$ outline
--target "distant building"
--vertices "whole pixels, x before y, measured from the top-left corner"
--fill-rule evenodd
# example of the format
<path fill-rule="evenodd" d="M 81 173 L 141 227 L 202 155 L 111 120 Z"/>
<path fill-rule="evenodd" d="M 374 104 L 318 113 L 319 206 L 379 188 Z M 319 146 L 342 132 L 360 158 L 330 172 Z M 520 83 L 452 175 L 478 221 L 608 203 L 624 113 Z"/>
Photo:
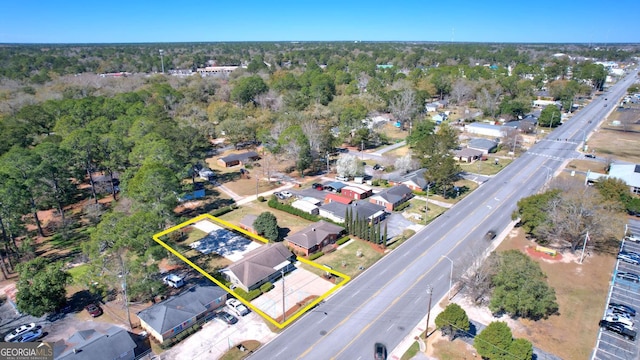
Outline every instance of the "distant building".
<path fill-rule="evenodd" d="M 199 68 L 196 70 L 200 75 L 204 77 L 207 76 L 211 76 L 229 74 L 238 69 L 240 67 L 238 66 L 208 66 L 203 68 Z"/>

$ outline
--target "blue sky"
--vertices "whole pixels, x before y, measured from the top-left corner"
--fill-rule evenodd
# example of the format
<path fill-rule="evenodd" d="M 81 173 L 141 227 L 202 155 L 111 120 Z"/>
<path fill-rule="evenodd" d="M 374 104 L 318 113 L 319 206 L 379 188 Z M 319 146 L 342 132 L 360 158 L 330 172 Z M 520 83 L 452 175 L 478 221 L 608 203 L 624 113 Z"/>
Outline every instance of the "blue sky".
<path fill-rule="evenodd" d="M 529 42 L 580 43 L 611 42 L 640 43 L 640 2 L 636 0 L 622 0 L 614 3 L 593 0 L 573 1 L 561 0 L 513 1 L 412 0 L 326 1 L 286 0 L 201 1 L 129 0 L 97 1 L 77 0 L 58 1 L 7 0 L 0 11 L 0 43 L 111 43 L 154 42 L 277 41 L 448 41 L 471 42 Z"/>

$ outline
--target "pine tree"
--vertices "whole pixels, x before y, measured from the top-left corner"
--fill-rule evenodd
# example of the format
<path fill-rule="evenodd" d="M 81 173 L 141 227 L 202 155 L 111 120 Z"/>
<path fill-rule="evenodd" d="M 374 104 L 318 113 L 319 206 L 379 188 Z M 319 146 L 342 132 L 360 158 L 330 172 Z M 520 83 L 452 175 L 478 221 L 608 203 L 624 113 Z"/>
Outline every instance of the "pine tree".
<path fill-rule="evenodd" d="M 352 225 L 351 220 L 351 209 L 349 208 L 347 208 L 345 216 L 345 229 L 347 233 L 347 234 L 351 234 Z"/>
<path fill-rule="evenodd" d="M 384 247 L 388 246 L 387 245 L 388 236 L 387 233 L 387 224 L 385 223 L 384 233 L 383 237 L 381 241 Z"/>

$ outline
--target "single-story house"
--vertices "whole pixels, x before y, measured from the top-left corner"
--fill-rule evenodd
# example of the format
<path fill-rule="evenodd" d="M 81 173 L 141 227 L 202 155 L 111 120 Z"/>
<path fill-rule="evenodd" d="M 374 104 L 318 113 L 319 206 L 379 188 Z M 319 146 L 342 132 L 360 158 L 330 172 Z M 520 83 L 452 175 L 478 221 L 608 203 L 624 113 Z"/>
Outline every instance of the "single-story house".
<path fill-rule="evenodd" d="M 372 203 L 382 207 L 391 212 L 401 204 L 407 201 L 413 197 L 412 190 L 408 187 L 404 185 L 397 185 L 390 188 L 384 190 L 379 193 L 373 195 L 369 200 Z"/>
<path fill-rule="evenodd" d="M 425 106 L 425 110 L 428 112 L 434 112 L 438 110 L 439 106 L 439 104 L 431 102 L 432 103 L 427 103 Z"/>
<path fill-rule="evenodd" d="M 227 297 L 227 292 L 219 287 L 211 285 L 196 285 L 178 294 L 137 313 L 137 315 L 141 322 L 141 327 L 145 330 L 154 338 L 161 343 L 173 337 L 212 315 L 215 310 L 225 305 Z"/>
<path fill-rule="evenodd" d="M 229 167 L 239 165 L 241 165 L 250 161 L 255 161 L 260 159 L 260 156 L 254 151 L 247 151 L 249 152 L 232 154 L 219 158 L 217 161 L 218 164 L 223 167 Z"/>
<path fill-rule="evenodd" d="M 336 202 L 347 205 L 353 201 L 353 199 L 342 195 L 340 194 L 336 194 L 330 193 L 325 196 L 325 204 L 327 204 L 332 202 Z"/>
<path fill-rule="evenodd" d="M 373 193 L 372 189 L 366 186 L 347 186 L 341 189 L 341 195 L 345 197 L 351 198 L 356 200 L 360 200 L 368 197 L 372 195 Z"/>
<path fill-rule="evenodd" d="M 498 146 L 497 142 L 492 140 L 480 138 L 474 138 L 469 140 L 467 146 L 472 149 L 479 150 L 485 155 L 494 152 Z"/>
<path fill-rule="evenodd" d="M 437 123 L 438 125 L 447 120 L 448 116 L 444 113 L 439 113 L 435 115 L 433 115 L 431 119 Z"/>
<path fill-rule="evenodd" d="M 234 263 L 222 271 L 234 285 L 246 291 L 250 291 L 259 288 L 263 283 L 272 282 L 280 278 L 282 270 L 286 273 L 294 270 L 295 255 L 285 247 L 283 243 L 270 243 L 259 247 L 246 253 L 242 259 Z"/>
<path fill-rule="evenodd" d="M 119 186 L 120 182 L 119 178 L 120 176 L 119 172 L 114 172 L 110 174 L 108 173 L 101 175 L 93 176 L 93 181 L 96 192 L 101 193 L 112 193 L 114 186 L 116 191 L 120 191 Z"/>
<path fill-rule="evenodd" d="M 297 200 L 290 204 L 293 207 L 300 210 L 313 215 L 317 215 L 319 213 L 319 209 L 318 206 L 306 201 L 302 200 Z"/>
<path fill-rule="evenodd" d="M 626 183 L 631 193 L 638 195 L 640 195 L 640 165 L 632 164 L 614 164 L 616 163 L 610 165 L 609 174 L 601 174 L 592 172 L 588 172 L 586 181 L 590 183 L 597 182 L 601 178 L 615 178 L 620 179 Z"/>
<path fill-rule="evenodd" d="M 417 191 L 424 191 L 427 187 L 428 183 L 424 176 L 426 169 L 423 168 L 410 172 L 406 174 L 389 178 L 388 181 L 390 185 L 403 185 L 407 186 L 410 190 Z"/>
<path fill-rule="evenodd" d="M 214 172 L 208 168 L 206 167 L 202 167 L 202 168 L 198 170 L 198 174 L 199 178 L 203 180 L 208 181 L 215 179 L 216 176 Z"/>
<path fill-rule="evenodd" d="M 326 246 L 334 243 L 340 237 L 344 230 L 344 228 L 321 220 L 308 226 L 292 235 L 288 236 L 285 240 L 287 244 L 294 252 L 302 254 L 306 256 L 321 250 Z"/>
<path fill-rule="evenodd" d="M 506 130 L 500 125 L 496 125 L 485 123 L 474 122 L 470 124 L 465 125 L 465 131 L 470 134 L 482 135 L 496 138 L 500 138 L 504 136 Z"/>
<path fill-rule="evenodd" d="M 53 344 L 53 355 L 56 360 L 132 360 L 136 358 L 135 352 L 137 345 L 128 331 L 122 328 L 115 326 L 111 326 L 103 331 L 92 329 L 77 331 L 66 340 L 59 340 Z"/>
<path fill-rule="evenodd" d="M 335 192 L 340 192 L 342 188 L 343 188 L 348 185 L 338 181 L 334 181 L 336 182 L 331 182 L 327 184 L 324 185 L 324 189 L 328 191 Z"/>
<path fill-rule="evenodd" d="M 336 202 L 332 202 L 321 206 L 319 215 L 338 223 L 342 223 L 346 220 L 347 211 L 351 211 L 352 218 L 359 217 L 357 218 L 366 219 L 371 223 L 376 223 L 384 219 L 386 216 L 385 207 L 364 201 L 359 201 L 347 205 Z"/>
<path fill-rule="evenodd" d="M 340 203 L 342 202 L 332 201 L 334 202 L 325 203 L 319 207 L 319 216 L 326 218 L 338 223 L 341 223 L 345 221 L 345 215 L 348 204 Z"/>
<path fill-rule="evenodd" d="M 469 148 L 463 148 L 454 152 L 454 156 L 457 161 L 469 163 L 479 159 L 483 156 L 484 153 L 480 150 L 473 149 Z"/>
<path fill-rule="evenodd" d="M 249 232 L 254 234 L 258 234 L 256 230 L 254 229 L 253 225 L 256 219 L 257 219 L 257 215 L 251 214 L 247 214 L 241 219 L 239 223 L 239 227 Z"/>
<path fill-rule="evenodd" d="M 300 199 L 300 200 L 308 202 L 314 205 L 319 206 L 321 205 L 323 201 L 317 198 L 309 196 L 306 196 Z"/>

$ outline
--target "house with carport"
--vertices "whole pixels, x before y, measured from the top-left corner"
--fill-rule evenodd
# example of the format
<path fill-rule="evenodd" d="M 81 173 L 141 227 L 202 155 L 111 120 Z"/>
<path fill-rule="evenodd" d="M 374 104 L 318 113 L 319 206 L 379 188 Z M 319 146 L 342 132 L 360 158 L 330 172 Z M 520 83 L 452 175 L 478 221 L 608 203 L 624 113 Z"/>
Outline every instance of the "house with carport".
<path fill-rule="evenodd" d="M 306 256 L 322 250 L 326 246 L 333 244 L 341 236 L 344 231 L 343 227 L 322 220 L 308 226 L 301 230 L 285 238 L 286 244 L 295 253 Z"/>
<path fill-rule="evenodd" d="M 283 272 L 286 274 L 294 270 L 295 255 L 281 243 L 268 243 L 246 253 L 241 260 L 237 261 L 221 271 L 229 280 L 232 284 L 246 291 L 250 291 L 258 288 L 263 284 L 269 282 L 273 282 L 281 277 Z"/>
<path fill-rule="evenodd" d="M 150 336 L 162 343 L 174 337 L 185 330 L 212 317 L 216 310 L 224 306 L 227 298 L 227 292 L 218 286 L 200 284 L 185 290 L 177 295 L 155 304 L 146 309 L 141 311 L 136 314 L 140 320 L 142 328 L 149 333 Z"/>
<path fill-rule="evenodd" d="M 376 223 L 384 219 L 386 216 L 385 208 L 365 200 L 360 201 L 345 205 L 341 203 L 335 202 L 328 203 L 321 206 L 320 209 L 319 215 L 338 223 L 342 223 L 345 222 L 347 211 L 351 211 L 352 218 L 366 219 L 370 223 Z"/>
<path fill-rule="evenodd" d="M 225 167 L 229 167 L 246 164 L 247 162 L 256 161 L 260 159 L 259 154 L 254 151 L 247 151 L 249 152 L 231 154 L 220 158 L 217 161 L 218 165 Z"/>
<path fill-rule="evenodd" d="M 400 205 L 405 202 L 409 200 L 414 196 L 410 188 L 404 185 L 398 185 L 384 190 L 376 194 L 369 198 L 369 201 L 373 204 L 375 204 L 382 207 L 388 211 L 393 211 Z"/>

